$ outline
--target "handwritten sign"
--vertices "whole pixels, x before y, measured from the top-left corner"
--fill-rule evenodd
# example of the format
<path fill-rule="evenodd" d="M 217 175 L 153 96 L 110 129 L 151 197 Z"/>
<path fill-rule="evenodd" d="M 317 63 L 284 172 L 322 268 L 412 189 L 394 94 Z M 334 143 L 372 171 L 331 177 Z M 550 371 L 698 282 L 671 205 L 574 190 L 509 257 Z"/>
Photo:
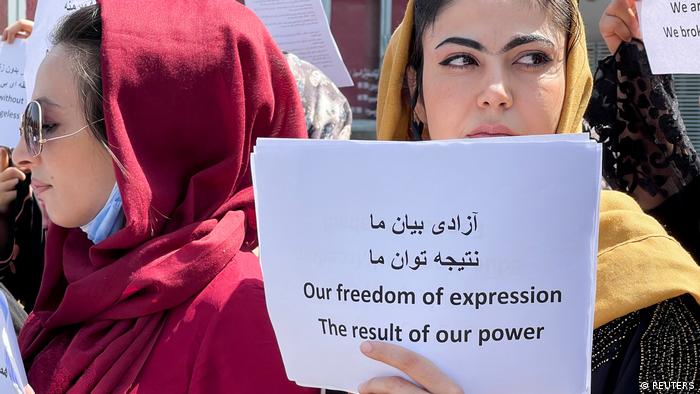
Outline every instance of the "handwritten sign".
<path fill-rule="evenodd" d="M 11 44 L 4 43 L 0 44 L 0 145 L 10 147 L 14 147 L 17 143 L 19 138 L 18 131 L 22 115 L 27 103 L 24 76 L 24 72 L 26 49 L 26 45 L 25 41 L 20 39 Z"/>
<path fill-rule="evenodd" d="M 353 86 L 353 82 L 346 67 L 333 37 L 320 0 L 246 0 L 245 4 L 254 11 L 263 22 L 281 49 L 292 53 L 304 60 L 314 65 L 330 78 L 339 87 Z"/>
<path fill-rule="evenodd" d="M 24 388 L 28 383 L 20 353 L 15 332 L 13 326 L 7 299 L 1 291 L 0 293 L 0 338 L 1 342 L 0 349 L 0 392 L 5 393 L 24 393 Z"/>
<path fill-rule="evenodd" d="M 469 393 L 583 393 L 590 389 L 590 374 L 601 157 L 600 146 L 582 136 L 555 136 L 484 139 L 476 141 L 390 142 L 318 141 L 259 139 L 252 158 L 261 259 L 266 288 L 267 304 L 289 378 L 304 386 L 321 387 L 355 392 L 360 383 L 372 377 L 398 374 L 396 370 L 362 356 L 358 347 L 363 340 L 391 341 L 427 356 Z"/>
<path fill-rule="evenodd" d="M 28 99 L 31 99 L 35 85 L 36 75 L 43 60 L 51 47 L 51 36 L 61 19 L 78 9 L 87 6 L 95 4 L 97 0 L 39 0 L 37 5 L 34 28 L 32 34 L 27 40 L 27 55 L 25 69 L 26 94 Z"/>
<path fill-rule="evenodd" d="M 641 2 L 641 27 L 652 71 L 656 74 L 700 74 L 700 69 L 700 21 L 700 2 L 684 0 L 645 0 Z"/>

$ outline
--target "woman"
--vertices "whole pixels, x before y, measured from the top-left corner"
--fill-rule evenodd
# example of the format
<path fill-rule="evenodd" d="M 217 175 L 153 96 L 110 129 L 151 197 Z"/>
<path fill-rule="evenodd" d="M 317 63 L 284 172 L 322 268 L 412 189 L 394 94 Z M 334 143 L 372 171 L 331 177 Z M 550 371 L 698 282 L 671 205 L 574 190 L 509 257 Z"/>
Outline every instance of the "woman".
<path fill-rule="evenodd" d="M 252 145 L 258 136 L 303 137 L 306 130 L 295 85 L 284 58 L 256 17 L 241 6 L 228 2 L 208 2 L 195 7 L 189 2 L 145 2 L 119 0 L 76 11 L 57 31 L 53 48 L 40 68 L 32 102 L 25 113 L 21 140 L 14 152 L 14 162 L 31 170 L 33 187 L 50 220 L 46 245 L 46 268 L 36 305 L 22 332 L 20 342 L 31 386 L 39 393 L 82 392 L 311 392 L 287 381 L 266 312 L 258 261 L 250 251 L 256 246 L 253 200 L 248 161 Z"/>
<path fill-rule="evenodd" d="M 0 165 L 0 200 L 0 282 L 1 290 L 5 290 L 12 313 L 14 326 L 18 333 L 33 306 L 38 293 L 43 269 L 44 231 L 41 212 L 29 188 L 31 173 L 26 174 L 13 166 L 5 169 Z M 285 56 L 296 81 L 304 110 L 309 138 L 332 139 L 349 139 L 351 134 L 352 112 L 347 100 L 333 83 L 318 68 L 287 52 Z M 20 19 L 3 30 L 2 40 L 10 44 L 16 39 L 25 39 L 31 36 L 34 24 L 32 20 Z M 11 152 L 8 148 L 0 147 L 0 164 L 2 156 Z"/>
<path fill-rule="evenodd" d="M 392 38 L 383 65 L 378 106 L 378 135 L 380 139 L 411 140 L 579 132 L 591 89 L 592 78 L 588 67 L 582 22 L 576 2 L 572 0 L 503 1 L 481 0 L 414 0 L 409 2 L 404 20 Z M 605 191 L 602 195 L 593 364 L 593 393 L 620 393 L 645 391 L 643 383 L 681 381 L 700 387 L 699 361 L 694 356 L 700 349 L 700 269 L 686 252 L 650 217 L 645 215 L 634 201 L 619 193 Z M 622 341 L 612 340 L 620 329 L 626 331 Z"/>

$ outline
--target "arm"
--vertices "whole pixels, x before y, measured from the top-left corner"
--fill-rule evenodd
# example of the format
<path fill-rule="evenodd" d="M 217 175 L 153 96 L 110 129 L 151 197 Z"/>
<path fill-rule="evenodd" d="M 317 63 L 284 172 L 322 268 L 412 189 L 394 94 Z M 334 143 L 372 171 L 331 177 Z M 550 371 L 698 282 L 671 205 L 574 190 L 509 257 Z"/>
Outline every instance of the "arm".
<path fill-rule="evenodd" d="M 587 122 L 593 127 L 597 140 L 603 144 L 604 154 L 604 177 L 613 188 L 631 194 L 646 211 L 657 207 L 670 197 L 678 193 L 700 174 L 700 162 L 687 134 L 678 106 L 672 76 L 651 74 L 643 44 L 639 41 L 621 44 L 615 54 L 601 61 L 595 77 L 594 92 L 586 114 Z"/>
<path fill-rule="evenodd" d="M 600 21 L 601 33 L 613 55 L 601 61 L 595 76 L 594 89 L 585 120 L 593 127 L 592 133 L 603 146 L 603 175 L 612 188 L 625 192 L 635 198 L 642 208 L 662 223 L 667 229 L 696 259 L 700 261 L 700 203 L 700 186 L 697 179 L 700 172 L 700 161 L 688 137 L 679 109 L 671 75 L 652 75 L 643 43 L 639 40 L 639 27 L 636 14 L 636 4 L 634 0 L 613 0 Z"/>

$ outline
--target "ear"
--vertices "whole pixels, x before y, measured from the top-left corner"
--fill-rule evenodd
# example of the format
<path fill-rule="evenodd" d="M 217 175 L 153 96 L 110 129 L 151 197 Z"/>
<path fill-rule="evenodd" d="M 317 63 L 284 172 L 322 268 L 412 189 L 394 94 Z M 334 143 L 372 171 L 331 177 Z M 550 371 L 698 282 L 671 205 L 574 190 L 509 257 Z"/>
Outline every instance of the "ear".
<path fill-rule="evenodd" d="M 410 94 L 412 99 L 415 97 L 417 88 L 417 72 L 412 66 L 408 66 L 406 70 L 406 79 Z M 424 124 L 427 124 L 427 115 L 425 109 L 424 101 L 422 95 L 417 101 L 413 116 L 415 116 L 418 120 Z"/>

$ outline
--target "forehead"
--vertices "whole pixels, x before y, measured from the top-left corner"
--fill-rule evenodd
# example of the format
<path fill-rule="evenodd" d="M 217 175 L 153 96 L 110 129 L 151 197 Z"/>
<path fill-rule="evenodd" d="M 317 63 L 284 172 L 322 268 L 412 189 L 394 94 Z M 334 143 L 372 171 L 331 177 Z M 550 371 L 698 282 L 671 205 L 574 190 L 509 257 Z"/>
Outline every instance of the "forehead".
<path fill-rule="evenodd" d="M 488 47 L 495 45 L 501 45 L 509 40 L 515 35 L 520 34 L 524 35 L 537 33 L 550 38 L 555 42 L 563 44 L 565 34 L 556 27 L 550 20 L 546 11 L 533 0 L 453 0 L 440 11 L 432 27 L 427 29 L 423 38 L 429 41 L 441 41 L 446 38 L 456 36 L 466 37 L 478 40 Z"/>
<path fill-rule="evenodd" d="M 77 96 L 76 89 L 76 85 L 73 72 L 70 66 L 70 59 L 68 53 L 65 48 L 59 45 L 55 47 L 50 51 L 42 62 L 37 72 L 35 88 L 32 96 L 33 98 L 46 97 L 50 97 L 55 101 L 70 101 L 70 99 Z"/>

